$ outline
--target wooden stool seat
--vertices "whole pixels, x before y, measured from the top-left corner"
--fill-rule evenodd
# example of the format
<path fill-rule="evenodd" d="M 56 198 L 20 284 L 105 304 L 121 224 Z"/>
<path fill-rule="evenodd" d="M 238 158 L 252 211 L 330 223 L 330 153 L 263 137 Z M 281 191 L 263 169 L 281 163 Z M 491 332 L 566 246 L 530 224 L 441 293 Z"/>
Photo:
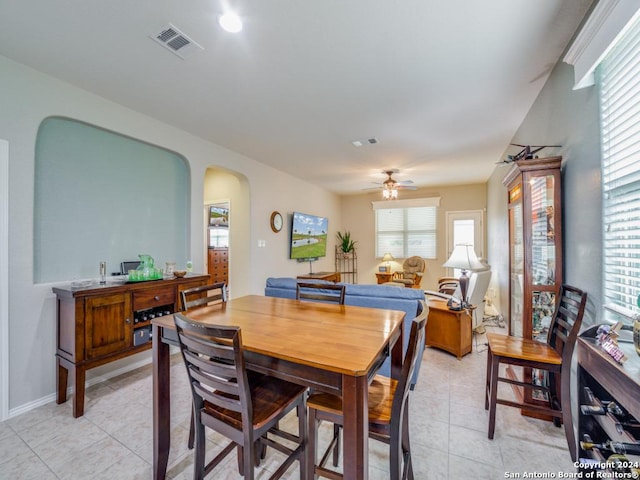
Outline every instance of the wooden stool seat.
<path fill-rule="evenodd" d="M 494 356 L 514 358 L 554 365 L 560 365 L 562 362 L 562 357 L 552 348 L 547 344 L 534 340 L 498 334 L 488 333 L 486 335 L 490 350 Z"/>
<path fill-rule="evenodd" d="M 368 404 L 369 408 L 368 417 L 370 425 L 373 424 L 389 424 L 391 417 L 392 403 L 398 382 L 394 379 L 380 375 L 376 375 L 369 387 L 368 396 Z M 325 393 L 315 393 L 310 395 L 307 401 L 308 408 L 313 408 L 328 413 L 338 415 L 342 415 L 342 398 L 336 395 Z"/>

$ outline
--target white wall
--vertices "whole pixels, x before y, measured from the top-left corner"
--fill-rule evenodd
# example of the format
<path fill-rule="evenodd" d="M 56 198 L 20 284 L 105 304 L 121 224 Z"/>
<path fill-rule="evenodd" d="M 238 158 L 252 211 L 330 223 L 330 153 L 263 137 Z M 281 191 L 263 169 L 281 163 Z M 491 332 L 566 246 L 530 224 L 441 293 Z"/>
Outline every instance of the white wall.
<path fill-rule="evenodd" d="M 327 216 L 334 225 L 340 224 L 339 200 L 335 195 L 250 159 L 187 133 L 4 58 L 0 56 L 0 77 L 2 81 L 0 92 L 0 130 L 12 149 L 9 167 L 9 328 L 10 343 L 9 360 L 9 402 L 10 416 L 41 402 L 53 399 L 55 390 L 55 299 L 51 292 L 52 284 L 33 284 L 33 231 L 34 155 L 37 130 L 43 119 L 53 115 L 65 116 L 123 134 L 177 152 L 188 160 L 191 173 L 191 209 L 190 248 L 195 271 L 204 271 L 204 228 L 202 208 L 204 204 L 204 183 L 206 168 L 217 165 L 245 177 L 249 188 L 248 206 L 250 227 L 246 232 L 245 251 L 237 252 L 244 260 L 245 269 L 231 286 L 235 296 L 251 293 L 262 294 L 267 275 L 291 275 L 308 271 L 308 265 L 298 264 L 287 259 L 287 232 L 273 234 L 269 226 L 269 217 L 272 210 L 280 210 L 283 214 L 295 210 Z M 129 359 L 90 371 L 88 377 L 105 374 L 127 365 Z M 330 258 L 318 265 L 318 269 L 332 269 L 333 263 Z M 258 239 L 266 240 L 266 248 L 257 248 Z M 148 351 L 137 359 L 148 359 Z"/>

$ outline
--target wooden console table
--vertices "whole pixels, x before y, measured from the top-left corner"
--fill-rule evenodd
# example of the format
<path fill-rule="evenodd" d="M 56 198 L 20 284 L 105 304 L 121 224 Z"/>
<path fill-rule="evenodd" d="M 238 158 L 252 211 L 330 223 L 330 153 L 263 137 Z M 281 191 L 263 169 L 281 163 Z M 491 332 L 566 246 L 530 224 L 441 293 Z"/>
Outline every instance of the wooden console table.
<path fill-rule="evenodd" d="M 67 386 L 69 374 L 74 384 L 73 403 L 73 416 L 77 418 L 84 413 L 85 374 L 87 370 L 146 350 L 151 349 L 151 318 L 182 310 L 180 296 L 181 290 L 209 283 L 209 275 L 190 275 L 184 278 L 131 283 L 109 283 L 105 285 L 93 284 L 86 287 L 53 287 L 57 300 L 57 404 L 67 401 Z"/>
<path fill-rule="evenodd" d="M 340 272 L 319 272 L 317 273 L 313 273 L 302 275 L 297 276 L 297 279 L 317 279 L 329 281 L 336 283 L 341 282 L 341 276 Z"/>
<path fill-rule="evenodd" d="M 459 311 L 450 310 L 447 305 L 447 301 L 443 299 L 428 299 L 429 314 L 426 328 L 425 345 L 435 347 L 456 355 L 459 360 L 464 355 L 472 351 L 472 320 L 470 312 L 464 309 Z"/>

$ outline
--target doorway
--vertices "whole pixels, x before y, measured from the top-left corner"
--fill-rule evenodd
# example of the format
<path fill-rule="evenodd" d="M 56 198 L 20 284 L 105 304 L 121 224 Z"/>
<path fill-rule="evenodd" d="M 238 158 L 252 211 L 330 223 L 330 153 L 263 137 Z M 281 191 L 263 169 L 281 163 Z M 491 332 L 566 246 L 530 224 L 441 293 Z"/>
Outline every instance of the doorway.
<path fill-rule="evenodd" d="M 207 220 L 207 272 L 210 276 L 210 283 L 214 283 L 223 282 L 228 285 L 229 283 L 229 249 L 230 231 L 229 226 L 230 212 L 229 201 L 206 205 L 205 209 Z"/>
<path fill-rule="evenodd" d="M 455 246 L 459 244 L 468 244 L 473 245 L 477 257 L 481 259 L 485 257 L 484 250 L 484 210 L 470 210 L 468 211 L 458 211 L 446 212 L 446 226 L 447 258 L 449 258 Z M 453 276 L 460 276 L 460 271 L 454 269 Z"/>

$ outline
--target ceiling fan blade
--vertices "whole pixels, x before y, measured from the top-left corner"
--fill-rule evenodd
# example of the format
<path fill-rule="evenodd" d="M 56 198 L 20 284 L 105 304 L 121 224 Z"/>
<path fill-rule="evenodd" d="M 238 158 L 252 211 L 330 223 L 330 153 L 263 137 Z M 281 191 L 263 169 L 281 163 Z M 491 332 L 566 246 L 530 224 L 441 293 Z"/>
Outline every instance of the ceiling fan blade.
<path fill-rule="evenodd" d="M 397 181 L 396 183 L 399 185 L 406 185 L 415 183 L 411 180 L 407 180 L 403 181 Z"/>
<path fill-rule="evenodd" d="M 398 185 L 396 187 L 397 189 L 408 190 L 416 190 L 417 188 L 416 186 Z"/>

